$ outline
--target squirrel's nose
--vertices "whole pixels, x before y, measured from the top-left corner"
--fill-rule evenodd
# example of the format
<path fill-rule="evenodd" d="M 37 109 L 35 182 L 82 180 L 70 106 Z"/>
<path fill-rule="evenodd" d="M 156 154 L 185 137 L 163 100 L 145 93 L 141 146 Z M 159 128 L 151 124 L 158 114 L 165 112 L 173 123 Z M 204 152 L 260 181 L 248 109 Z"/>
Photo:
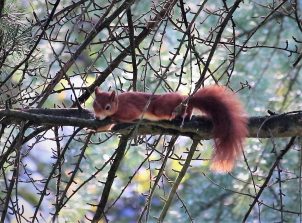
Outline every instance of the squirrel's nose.
<path fill-rule="evenodd" d="M 103 115 L 95 114 L 95 118 L 99 120 L 102 120 L 106 118 L 107 117 Z"/>

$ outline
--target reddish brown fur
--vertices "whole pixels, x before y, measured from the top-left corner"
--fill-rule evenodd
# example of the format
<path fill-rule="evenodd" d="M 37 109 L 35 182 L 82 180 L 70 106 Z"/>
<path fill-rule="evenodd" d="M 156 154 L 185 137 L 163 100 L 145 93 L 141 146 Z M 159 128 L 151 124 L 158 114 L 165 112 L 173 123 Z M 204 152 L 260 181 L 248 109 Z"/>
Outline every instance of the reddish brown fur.
<path fill-rule="evenodd" d="M 133 121 L 141 118 L 142 116 L 147 119 L 156 120 L 168 120 L 173 118 L 173 114 L 174 108 L 182 102 L 184 98 L 183 96 L 177 93 L 172 93 L 153 95 L 148 93 L 138 92 L 128 92 L 122 93 L 117 96 L 111 101 L 109 98 L 111 94 L 106 92 L 102 92 L 96 88 L 96 97 L 93 105 L 96 117 L 105 116 L 105 117 L 110 116 L 113 120 L 121 122 L 133 122 Z M 118 107 L 112 106 L 113 109 L 109 112 L 104 109 L 107 104 L 112 104 L 114 103 L 118 104 Z M 148 102 L 150 104 L 147 106 Z"/>
<path fill-rule="evenodd" d="M 215 150 L 211 167 L 213 170 L 223 172 L 230 171 L 233 167 L 236 159 L 240 153 L 242 148 L 242 143 L 247 134 L 247 120 L 244 116 L 244 110 L 240 102 L 235 95 L 224 87 L 215 86 L 211 86 L 199 90 L 189 101 L 187 111 L 181 111 L 178 115 L 190 117 L 193 108 L 199 109 L 211 118 L 213 122 L 213 131 L 215 146 Z M 174 112 L 176 107 L 186 98 L 178 93 L 169 93 L 158 95 L 153 95 L 148 93 L 136 92 L 130 92 L 122 93 L 117 96 L 113 93 L 101 92 L 97 87 L 95 91 L 96 97 L 93 105 L 96 118 L 111 117 L 113 120 L 123 122 L 131 122 L 138 119 L 143 118 L 151 120 L 169 120 L 175 118 Z M 110 105 L 110 110 L 105 109 L 108 104 Z"/>
<path fill-rule="evenodd" d="M 232 170 L 236 159 L 241 152 L 244 139 L 248 135 L 247 124 L 247 119 L 245 116 L 244 108 L 235 94 L 223 87 L 215 86 L 211 86 L 211 87 L 200 89 L 192 98 L 189 102 L 189 106 L 197 108 L 208 115 L 212 119 L 213 125 L 213 131 L 215 146 L 215 151 L 213 157 L 211 168 L 216 171 L 225 172 Z"/>

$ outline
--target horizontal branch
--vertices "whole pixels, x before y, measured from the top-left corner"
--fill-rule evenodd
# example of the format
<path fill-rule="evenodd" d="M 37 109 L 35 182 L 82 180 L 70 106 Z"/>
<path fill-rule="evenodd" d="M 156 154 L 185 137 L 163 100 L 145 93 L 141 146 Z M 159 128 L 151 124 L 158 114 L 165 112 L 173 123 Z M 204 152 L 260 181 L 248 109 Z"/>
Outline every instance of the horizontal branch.
<path fill-rule="evenodd" d="M 41 109 L 11 110 L 7 109 L 5 110 L 0 110 L 0 124 L 5 125 L 17 124 L 23 121 L 27 121 L 34 126 L 46 126 L 50 127 L 57 126 L 72 126 L 91 129 L 96 129 L 113 123 L 109 118 L 101 121 L 94 118 L 94 113 L 86 109 L 81 110 L 75 109 Z M 213 136 L 211 134 L 212 124 L 211 120 L 205 117 L 193 116 L 191 120 L 184 122 L 182 127 L 182 120 L 164 121 L 155 122 L 155 121 L 142 120 L 134 123 L 119 123 L 115 125 L 111 131 L 126 135 L 133 127 L 136 127 L 136 134 L 151 134 L 155 135 L 159 134 L 170 135 L 180 135 L 192 137 L 197 136 L 203 139 L 209 139 Z M 258 117 L 249 117 L 249 137 L 261 138 L 280 137 L 302 136 L 302 111 L 288 113 L 277 115 Z"/>

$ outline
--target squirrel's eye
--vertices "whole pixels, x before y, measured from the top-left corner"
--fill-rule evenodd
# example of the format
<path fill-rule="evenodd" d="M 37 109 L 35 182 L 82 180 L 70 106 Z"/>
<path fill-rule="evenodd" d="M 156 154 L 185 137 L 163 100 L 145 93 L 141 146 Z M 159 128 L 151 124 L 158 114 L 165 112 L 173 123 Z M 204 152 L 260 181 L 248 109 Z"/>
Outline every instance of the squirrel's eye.
<path fill-rule="evenodd" d="M 105 110 L 110 110 L 111 108 L 112 107 L 108 104 L 105 106 Z"/>

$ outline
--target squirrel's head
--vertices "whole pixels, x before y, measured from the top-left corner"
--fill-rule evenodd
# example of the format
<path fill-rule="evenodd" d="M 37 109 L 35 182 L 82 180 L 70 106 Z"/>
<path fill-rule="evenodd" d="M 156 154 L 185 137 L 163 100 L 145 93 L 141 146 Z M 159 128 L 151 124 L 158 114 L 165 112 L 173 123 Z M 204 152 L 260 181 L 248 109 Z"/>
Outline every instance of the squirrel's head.
<path fill-rule="evenodd" d="M 116 112 L 118 108 L 118 98 L 115 91 L 113 91 L 110 93 L 106 92 L 102 92 L 97 86 L 95 89 L 95 99 L 93 103 L 93 106 L 96 118 L 101 120 L 116 113 Z"/>

